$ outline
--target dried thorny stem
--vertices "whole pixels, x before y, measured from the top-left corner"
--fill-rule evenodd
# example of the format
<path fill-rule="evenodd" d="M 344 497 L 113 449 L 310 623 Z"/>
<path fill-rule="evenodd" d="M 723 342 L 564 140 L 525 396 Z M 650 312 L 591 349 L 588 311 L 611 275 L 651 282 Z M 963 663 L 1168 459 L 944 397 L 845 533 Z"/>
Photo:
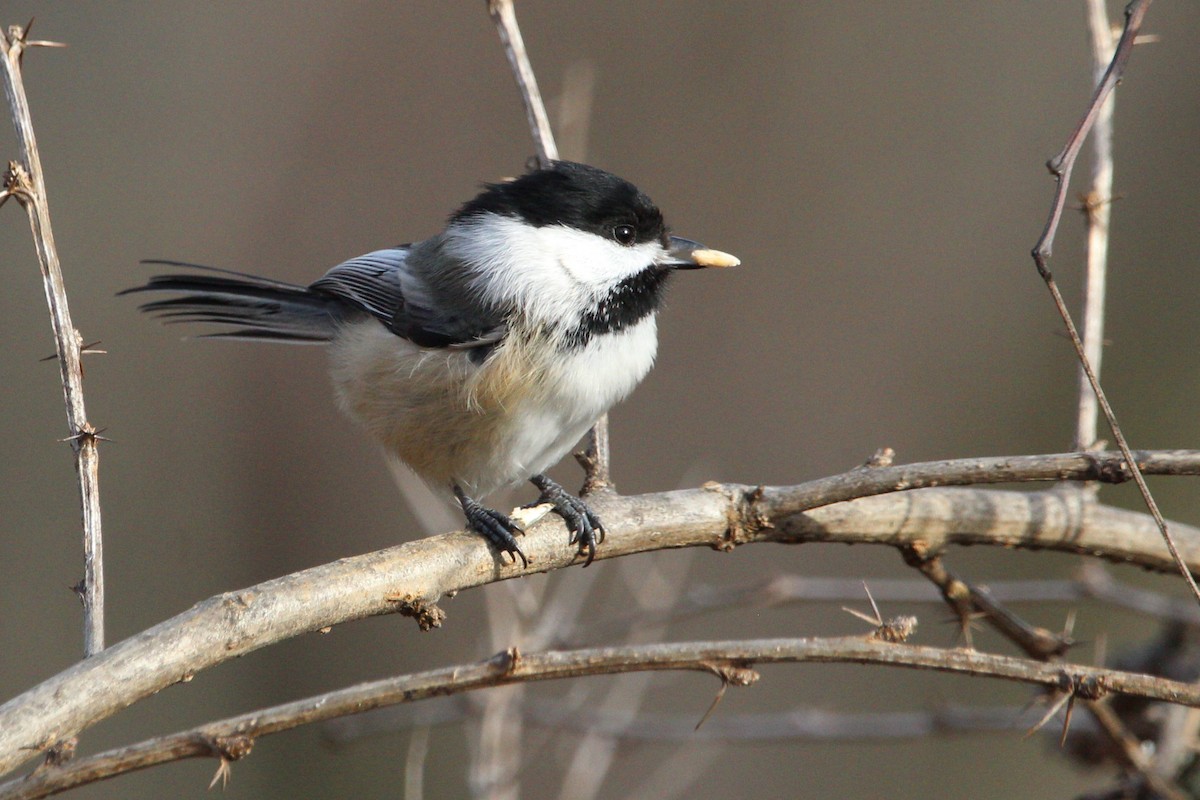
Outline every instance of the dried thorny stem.
<path fill-rule="evenodd" d="M 908 565 L 918 570 L 938 589 L 946 603 L 959 618 L 968 647 L 972 646 L 969 637 L 969 622 L 979 615 L 991 624 L 1000 633 L 1019 647 L 1031 658 L 1046 660 L 1063 656 L 1074 642 L 1066 634 L 1056 634 L 1029 623 L 1004 606 L 984 589 L 959 578 L 946 568 L 941 557 L 930 554 L 919 545 L 901 548 L 901 554 Z"/>
<path fill-rule="evenodd" d="M 1100 378 L 1103 350 L 1105 301 L 1110 218 L 1113 195 L 1113 117 L 1115 98 L 1115 89 L 1101 104 L 1092 135 L 1093 157 L 1091 168 L 1091 187 L 1083 197 L 1083 211 L 1087 227 L 1087 258 L 1082 329 L 1083 349 L 1096 376 Z M 1094 81 L 1099 84 L 1113 58 L 1114 37 L 1104 0 L 1087 0 L 1093 59 Z M 1081 366 L 1079 376 L 1077 425 L 1075 437 L 1075 450 L 1086 450 L 1093 446 L 1097 437 L 1098 404 L 1086 373 Z"/>
<path fill-rule="evenodd" d="M 4 85 L 21 153 L 21 162 L 10 162 L 0 198 L 14 197 L 27 211 L 40 265 L 55 338 L 70 435 L 66 439 L 73 447 L 81 497 L 84 559 L 84 574 L 79 593 L 83 606 L 85 655 L 90 656 L 104 649 L 104 591 L 101 516 L 98 480 L 98 431 L 88 422 L 84 400 L 81 358 L 82 340 L 71 319 L 63 277 L 51 225 L 45 182 L 21 70 L 22 55 L 31 46 L 51 46 L 55 43 L 28 40 L 29 24 L 24 28 L 12 25 L 0 38 Z"/>
<path fill-rule="evenodd" d="M 750 665 L 776 663 L 840 663 L 879 664 L 1009 680 L 1094 699 L 1115 692 L 1200 707 L 1200 686 L 1167 679 L 1082 665 L 1052 664 L 1000 655 L 885 642 L 871 636 L 674 643 L 515 654 L 509 651 L 477 664 L 461 665 L 376 681 L 226 719 L 42 770 L 0 786 L 0 800 L 31 800 L 87 783 L 167 762 L 196 757 L 218 757 L 230 762 L 247 754 L 257 738 L 304 725 L 391 705 L 508 684 L 643 671 L 691 671 L 712 673 L 714 666 L 747 676 L 730 683 L 748 683 Z"/>
<path fill-rule="evenodd" d="M 527 118 L 536 149 L 539 164 L 543 167 L 560 158 L 548 117 L 517 21 L 513 0 L 486 0 L 489 12 L 494 22 L 521 94 Z M 600 417 L 590 432 L 584 453 L 578 457 L 586 472 L 583 495 L 611 488 L 608 418 L 606 413 Z"/>
<path fill-rule="evenodd" d="M 1132 49 L 1150 0 L 1132 0 L 1125 10 L 1125 26 L 1115 47 L 1113 57 L 1095 91 L 1087 110 L 1062 149 L 1047 165 L 1056 181 L 1056 189 L 1047 223 L 1032 253 L 1038 272 L 1044 280 L 1067 330 L 1081 365 L 1120 450 L 1130 462 L 1133 479 L 1176 564 L 1196 599 L 1200 603 L 1200 586 L 1186 567 L 1162 515 L 1141 471 L 1133 460 L 1127 441 L 1095 373 L 1073 320 L 1048 266 L 1054 240 L 1065 202 L 1072 171 L 1085 138 L 1100 114 L 1103 104 L 1120 79 Z"/>
<path fill-rule="evenodd" d="M 945 601 L 963 622 L 964 635 L 969 635 L 969 623 L 974 616 L 982 616 L 1000 633 L 1023 650 L 1030 658 L 1044 662 L 1053 662 L 1061 658 L 1074 643 L 1071 634 L 1074 618 L 1072 613 L 1062 632 L 1056 634 L 1027 622 L 995 600 L 987 591 L 958 578 L 946 568 L 941 557 L 929 556 L 920 545 L 901 549 L 906 563 L 917 569 L 940 590 Z M 1153 772 L 1150 761 L 1141 751 L 1140 744 L 1121 719 L 1100 699 L 1084 698 L 1084 705 L 1099 727 L 1116 746 L 1115 751 L 1126 769 L 1136 774 L 1162 796 L 1182 800 L 1185 796 L 1172 782 Z M 1077 697 L 1077 685 L 1073 684 L 1065 690 L 1058 691 L 1056 699 L 1037 723 L 1027 732 L 1027 736 L 1039 730 L 1065 706 L 1066 710 L 1062 723 L 1060 746 L 1065 743 L 1070 726 Z"/>

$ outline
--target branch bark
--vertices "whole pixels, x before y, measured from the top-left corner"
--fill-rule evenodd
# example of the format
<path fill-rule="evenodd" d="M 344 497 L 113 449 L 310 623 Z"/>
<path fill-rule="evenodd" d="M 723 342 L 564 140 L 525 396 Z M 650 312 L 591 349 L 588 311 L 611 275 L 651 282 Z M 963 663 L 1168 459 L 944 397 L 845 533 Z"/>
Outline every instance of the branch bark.
<path fill-rule="evenodd" d="M 73 447 L 81 497 L 84 557 L 84 576 L 78 591 L 84 609 L 84 653 L 89 657 L 104 648 L 104 595 L 102 533 L 98 478 L 98 430 L 88 422 L 84 401 L 81 356 L 82 340 L 72 322 L 61 268 L 51 225 L 44 177 L 21 72 L 21 60 L 26 49 L 35 46 L 56 46 L 49 42 L 35 42 L 27 39 L 29 27 L 11 26 L 0 38 L 1 59 L 4 85 L 23 163 L 10 162 L 4 181 L 3 200 L 13 196 L 27 211 L 40 265 L 55 338 L 69 429 L 68 440 Z"/>
<path fill-rule="evenodd" d="M 723 551 L 748 542 L 802 543 L 823 541 L 924 547 L 931 553 L 952 544 L 979 544 L 1080 553 L 1159 570 L 1174 566 L 1153 523 L 1145 515 L 1103 507 L 1075 491 L 1011 492 L 942 489 L 877 497 L 864 496 L 918 486 L 1034 480 L 1093 480 L 1124 475 L 1114 454 L 1061 454 L 868 468 L 788 488 L 716 484 L 697 489 L 629 497 L 599 496 L 594 502 L 611 526 L 611 535 L 599 559 L 677 547 L 706 546 Z M 57 742 L 172 684 L 185 681 L 199 671 L 273 643 L 345 621 L 396 612 L 415 617 L 424 628 L 439 626 L 444 615 L 435 602 L 445 593 L 577 563 L 577 553 L 565 543 L 560 522 L 549 520 L 531 528 L 526 540 L 531 566 L 525 571 L 500 560 L 480 537 L 457 531 L 330 563 L 209 599 L 70 668 L 0 706 L 0 775 Z M 1144 470 L 1153 474 L 1198 474 L 1200 453 L 1193 451 L 1139 453 Z M 1200 570 L 1200 530 L 1180 525 L 1181 553 L 1191 568 Z M 863 498 L 812 511 L 817 506 L 857 496 Z"/>

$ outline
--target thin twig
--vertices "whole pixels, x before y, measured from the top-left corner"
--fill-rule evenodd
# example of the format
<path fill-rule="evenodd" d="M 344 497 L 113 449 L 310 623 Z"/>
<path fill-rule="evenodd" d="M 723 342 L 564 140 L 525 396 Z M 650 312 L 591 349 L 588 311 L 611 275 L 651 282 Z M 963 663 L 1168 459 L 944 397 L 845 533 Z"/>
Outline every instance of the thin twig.
<path fill-rule="evenodd" d="M 220 756 L 228 761 L 246 752 L 256 738 L 301 726 L 398 703 L 516 683 L 645 671 L 695 671 L 710 673 L 715 663 L 740 668 L 761 663 L 840 663 L 879 664 L 1009 680 L 1095 698 L 1114 692 L 1200 707 L 1200 686 L 1151 676 L 1080 665 L 1053 664 L 993 654 L 882 642 L 871 637 L 844 637 L 676 643 L 525 654 L 507 651 L 486 661 L 376 681 L 219 721 L 54 767 L 0 786 L 0 800 L 31 800 L 89 782 L 183 758 Z M 239 746 L 231 752 L 228 742 L 236 742 Z"/>
<path fill-rule="evenodd" d="M 1051 209 L 1045 228 L 1032 252 L 1036 267 L 1045 282 L 1069 335 L 1081 365 L 1120 450 L 1130 462 L 1134 481 L 1176 564 L 1196 599 L 1200 603 L 1200 586 L 1185 565 L 1162 515 L 1141 471 L 1134 462 L 1128 443 L 1094 371 L 1073 320 L 1047 264 L 1064 205 L 1072 171 L 1085 137 L 1096 121 L 1104 102 L 1119 80 L 1135 42 L 1142 20 L 1151 0 L 1132 0 L 1125 10 L 1125 26 L 1114 50 L 1113 58 L 1096 89 L 1089 107 L 1061 151 L 1046 164 L 1057 182 Z"/>
<path fill-rule="evenodd" d="M 1087 263 L 1084 289 L 1083 338 L 1084 351 L 1097 377 L 1101 374 L 1104 332 L 1104 315 L 1110 218 L 1113 195 L 1113 117 L 1115 98 L 1115 89 L 1102 103 L 1092 135 L 1093 151 L 1091 188 L 1084 197 L 1083 210 L 1087 227 Z M 1113 59 L 1114 39 L 1104 0 L 1087 0 L 1093 59 L 1094 80 L 1098 84 L 1103 80 L 1104 72 Z M 1093 446 L 1097 436 L 1098 404 L 1086 373 L 1081 367 L 1079 373 L 1079 399 L 1074 449 L 1085 450 Z"/>
<path fill-rule="evenodd" d="M 551 162 L 558 159 L 558 152 L 547 114 L 516 18 L 513 0 L 486 0 L 489 13 L 497 27 L 500 38 L 520 91 L 531 133 L 534 140 L 540 165 L 544 168 L 549 166 Z"/>
<path fill-rule="evenodd" d="M 55 337 L 69 431 L 67 439 L 73 448 L 81 498 L 84 560 L 84 575 L 78 592 L 83 605 L 84 653 L 90 657 L 104 648 L 104 589 L 101 515 L 98 480 L 98 430 L 88 422 L 84 400 L 81 355 L 82 340 L 71 319 L 61 267 L 52 231 L 45 182 L 21 70 L 22 55 L 31 46 L 52 46 L 56 43 L 31 41 L 27 39 L 29 27 L 11 26 L 0 38 L 5 88 L 23 163 L 11 162 L 4 183 L 3 198 L 14 197 L 27 211 L 36 247 Z"/>
<path fill-rule="evenodd" d="M 538 162 L 543 168 L 559 158 L 558 152 L 547 114 L 516 18 L 513 0 L 486 0 L 489 12 L 495 24 L 521 94 L 528 122 L 537 152 Z M 608 418 L 606 413 L 598 419 L 590 432 L 584 454 L 578 457 L 586 472 L 583 494 L 589 494 L 611 488 Z"/>

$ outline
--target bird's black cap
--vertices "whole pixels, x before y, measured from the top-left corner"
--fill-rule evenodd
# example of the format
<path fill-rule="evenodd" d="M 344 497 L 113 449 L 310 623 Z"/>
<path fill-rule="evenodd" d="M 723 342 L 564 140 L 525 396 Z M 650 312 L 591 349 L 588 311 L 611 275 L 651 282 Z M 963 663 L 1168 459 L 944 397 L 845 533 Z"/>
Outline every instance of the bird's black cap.
<path fill-rule="evenodd" d="M 554 161 L 549 167 L 533 170 L 514 180 L 486 185 L 483 192 L 460 208 L 451 218 L 451 223 L 469 220 L 473 216 L 489 213 L 515 217 L 537 227 L 561 225 L 608 237 L 616 226 L 629 225 L 635 229 L 637 242 L 666 241 L 666 229 L 660 210 L 647 196 L 626 180 L 596 167 L 568 161 Z"/>

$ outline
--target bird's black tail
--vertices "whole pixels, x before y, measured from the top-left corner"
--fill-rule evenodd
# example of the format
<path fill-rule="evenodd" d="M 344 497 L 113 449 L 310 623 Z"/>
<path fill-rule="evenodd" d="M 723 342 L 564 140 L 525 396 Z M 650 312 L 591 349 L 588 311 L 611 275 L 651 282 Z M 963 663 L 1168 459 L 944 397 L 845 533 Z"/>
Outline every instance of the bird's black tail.
<path fill-rule="evenodd" d="M 181 296 L 144 303 L 139 310 L 154 314 L 169 324 L 188 322 L 213 323 L 232 327 L 202 337 L 293 343 L 325 343 L 333 338 L 339 318 L 340 304 L 331 297 L 315 293 L 305 287 L 260 277 L 191 263 L 159 260 L 149 260 L 141 263 L 204 270 L 207 274 L 167 274 L 154 276 L 144 285 L 121 291 L 120 295 L 143 292 L 171 292 Z"/>

